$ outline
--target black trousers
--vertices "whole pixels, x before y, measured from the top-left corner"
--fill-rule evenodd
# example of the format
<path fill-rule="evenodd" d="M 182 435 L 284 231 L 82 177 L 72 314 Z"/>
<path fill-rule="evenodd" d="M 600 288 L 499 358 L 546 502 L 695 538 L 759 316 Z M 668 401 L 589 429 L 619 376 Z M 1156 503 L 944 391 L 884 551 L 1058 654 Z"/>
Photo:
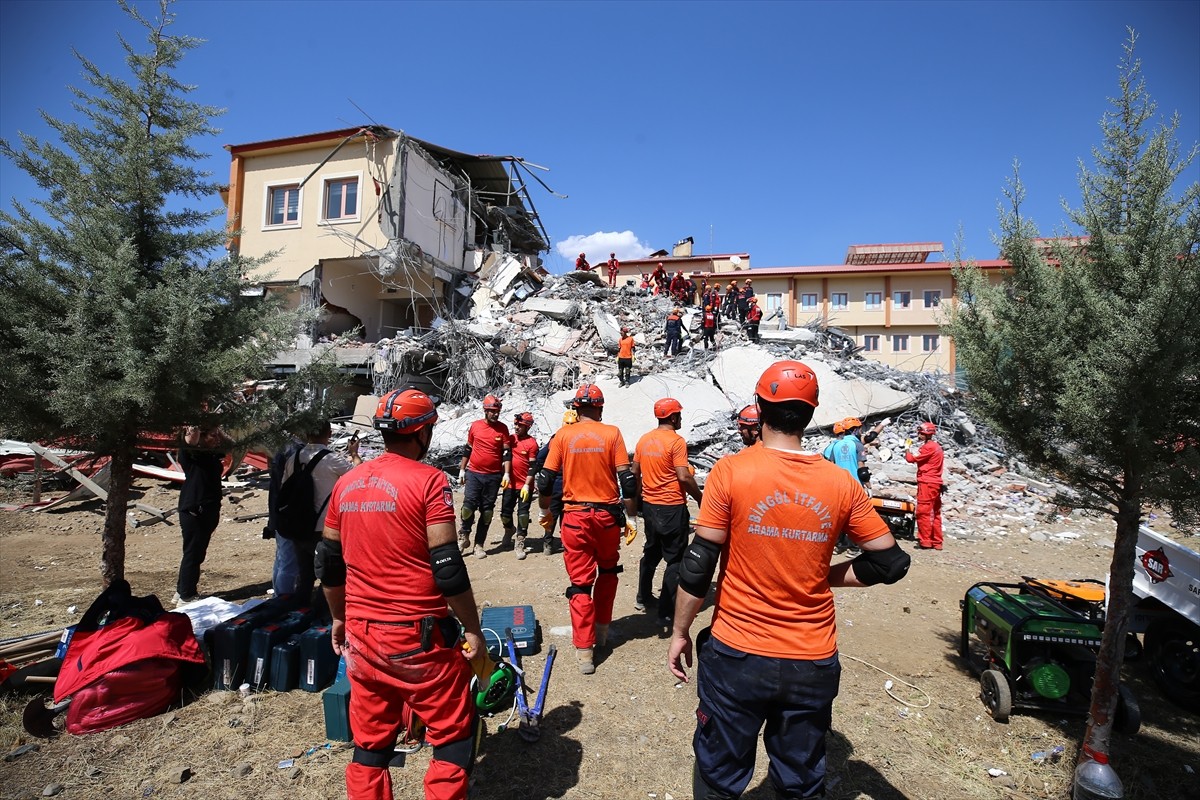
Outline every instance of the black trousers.
<path fill-rule="evenodd" d="M 176 591 L 182 598 L 197 596 L 201 566 L 204 562 L 209 544 L 220 519 L 220 503 L 215 503 L 190 511 L 180 510 L 178 514 L 182 539 L 182 557 L 179 566 Z"/>
<path fill-rule="evenodd" d="M 619 383 L 624 384 L 629 384 L 631 377 L 633 358 L 618 358 L 617 362 L 618 366 L 617 370 Z"/>
<path fill-rule="evenodd" d="M 659 505 L 643 502 L 642 513 L 644 524 L 644 544 L 639 569 L 638 598 L 645 603 L 653 594 L 653 579 L 659 563 L 665 560 L 666 568 L 658 601 L 657 612 L 659 617 L 673 617 L 678 583 L 679 564 L 686 548 L 690 519 L 686 503 L 681 505 Z"/>

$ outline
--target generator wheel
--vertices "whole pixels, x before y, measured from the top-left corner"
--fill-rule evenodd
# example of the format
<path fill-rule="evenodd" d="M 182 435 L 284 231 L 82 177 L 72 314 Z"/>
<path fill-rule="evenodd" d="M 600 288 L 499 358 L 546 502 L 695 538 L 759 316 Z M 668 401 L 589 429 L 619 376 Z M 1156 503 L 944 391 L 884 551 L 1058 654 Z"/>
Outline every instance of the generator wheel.
<path fill-rule="evenodd" d="M 981 680 L 981 698 L 994 720 L 1001 723 L 1007 722 L 1012 710 L 1012 701 L 1011 690 L 1006 676 L 1000 670 L 987 670 L 982 673 Z"/>
<path fill-rule="evenodd" d="M 1182 619 L 1160 619 L 1149 626 L 1144 637 L 1144 651 L 1154 680 L 1165 695 L 1175 703 L 1193 710 L 1200 709 L 1200 628 Z"/>
<path fill-rule="evenodd" d="M 1123 734 L 1132 735 L 1136 734 L 1140 728 L 1141 722 L 1141 716 L 1140 707 L 1134 693 L 1122 683 L 1118 688 L 1118 699 L 1113 722 L 1114 730 Z"/>

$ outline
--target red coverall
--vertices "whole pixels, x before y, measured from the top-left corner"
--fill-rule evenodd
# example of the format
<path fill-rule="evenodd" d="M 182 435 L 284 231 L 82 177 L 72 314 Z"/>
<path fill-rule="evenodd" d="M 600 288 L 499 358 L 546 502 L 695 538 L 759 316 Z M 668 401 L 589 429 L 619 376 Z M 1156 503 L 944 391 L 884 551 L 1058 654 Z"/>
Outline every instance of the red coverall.
<path fill-rule="evenodd" d="M 906 450 L 905 457 L 906 461 L 917 464 L 917 505 L 916 514 L 919 546 L 941 550 L 943 546 L 943 538 L 941 512 L 942 504 L 941 494 L 943 486 L 942 476 L 944 457 L 943 449 L 934 439 L 928 439 L 921 446 L 915 455 Z"/>

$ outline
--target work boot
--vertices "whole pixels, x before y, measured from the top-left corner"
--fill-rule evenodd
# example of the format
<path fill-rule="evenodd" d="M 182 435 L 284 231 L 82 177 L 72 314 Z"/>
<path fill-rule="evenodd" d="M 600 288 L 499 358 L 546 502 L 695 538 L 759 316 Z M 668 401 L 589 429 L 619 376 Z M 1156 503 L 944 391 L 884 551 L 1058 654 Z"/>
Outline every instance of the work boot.
<path fill-rule="evenodd" d="M 595 673 L 595 667 L 593 661 L 593 648 L 576 648 L 576 654 L 581 673 L 585 675 L 590 675 Z"/>
<path fill-rule="evenodd" d="M 515 530 L 513 526 L 506 524 L 504 526 L 502 542 L 501 544 L 502 548 L 507 549 L 513 546 L 513 542 Z"/>
<path fill-rule="evenodd" d="M 466 554 L 471 552 L 472 544 L 469 530 L 467 531 L 459 531 L 457 538 L 457 542 L 461 553 Z"/>
<path fill-rule="evenodd" d="M 475 544 L 473 550 L 473 555 L 478 559 L 483 559 L 487 557 L 487 554 L 482 544 Z"/>
<path fill-rule="evenodd" d="M 607 641 L 609 630 L 609 624 L 601 624 L 597 623 L 595 626 L 595 645 L 598 647 L 603 647 L 607 645 Z"/>
<path fill-rule="evenodd" d="M 517 560 L 524 560 L 526 556 L 525 536 L 516 536 L 514 539 L 514 547 Z"/>

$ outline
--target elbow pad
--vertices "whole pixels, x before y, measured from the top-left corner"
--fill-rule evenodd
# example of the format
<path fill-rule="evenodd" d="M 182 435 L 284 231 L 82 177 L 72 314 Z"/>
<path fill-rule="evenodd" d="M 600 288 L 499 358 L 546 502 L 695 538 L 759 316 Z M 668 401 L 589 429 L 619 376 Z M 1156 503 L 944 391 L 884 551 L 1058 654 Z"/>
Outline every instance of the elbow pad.
<path fill-rule="evenodd" d="M 346 581 L 346 566 L 343 556 L 341 542 L 323 538 L 317 544 L 315 549 L 314 564 L 315 573 L 323 586 L 335 588 L 344 586 Z"/>
<path fill-rule="evenodd" d="M 857 468 L 857 474 L 858 480 L 862 483 L 869 483 L 871 478 L 871 472 L 865 465 Z"/>
<path fill-rule="evenodd" d="M 468 573 L 460 551 L 456 543 L 448 543 L 433 548 L 430 552 L 430 562 L 435 583 L 444 596 L 451 597 L 470 590 L 471 585 Z"/>
<path fill-rule="evenodd" d="M 893 584 L 902 579 L 908 571 L 911 560 L 909 555 L 894 543 L 892 547 L 885 550 L 864 550 L 850 563 L 856 578 L 865 585 L 875 585 L 880 583 Z"/>
<path fill-rule="evenodd" d="M 679 587 L 695 597 L 703 598 L 707 595 L 717 564 L 721 550 L 720 546 L 708 540 L 696 535 L 685 551 L 679 566 Z"/>
<path fill-rule="evenodd" d="M 631 499 L 637 497 L 637 479 L 631 470 L 624 470 L 617 473 L 622 496 L 625 499 Z"/>
<path fill-rule="evenodd" d="M 541 495 L 552 495 L 555 482 L 559 475 L 554 471 L 543 468 L 537 473 L 536 482 L 537 491 Z"/>

